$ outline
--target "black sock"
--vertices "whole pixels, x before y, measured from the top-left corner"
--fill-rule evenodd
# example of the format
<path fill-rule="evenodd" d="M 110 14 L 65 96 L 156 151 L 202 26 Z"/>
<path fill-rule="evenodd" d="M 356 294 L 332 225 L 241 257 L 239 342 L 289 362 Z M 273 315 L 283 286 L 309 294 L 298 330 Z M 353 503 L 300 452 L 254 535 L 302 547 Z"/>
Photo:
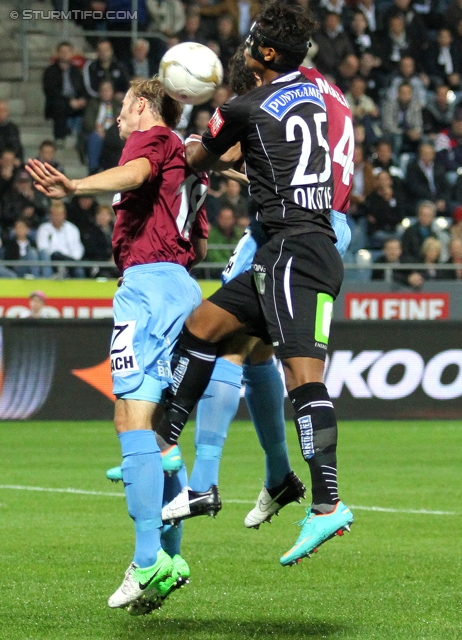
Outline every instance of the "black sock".
<path fill-rule="evenodd" d="M 167 392 L 165 404 L 165 414 L 156 432 L 170 445 L 176 444 L 188 418 L 194 407 L 204 392 L 210 379 L 216 360 L 217 345 L 200 339 L 194 335 L 184 326 L 174 352 L 172 360 L 173 382 Z"/>
<path fill-rule="evenodd" d="M 289 392 L 289 397 L 295 410 L 295 421 L 302 453 L 309 466 L 312 483 L 312 503 L 321 507 L 319 511 L 323 511 L 322 505 L 334 505 L 339 501 L 337 483 L 337 462 L 336 457 L 337 435 L 337 424 L 334 409 L 325 385 L 321 383 L 307 383 Z"/>

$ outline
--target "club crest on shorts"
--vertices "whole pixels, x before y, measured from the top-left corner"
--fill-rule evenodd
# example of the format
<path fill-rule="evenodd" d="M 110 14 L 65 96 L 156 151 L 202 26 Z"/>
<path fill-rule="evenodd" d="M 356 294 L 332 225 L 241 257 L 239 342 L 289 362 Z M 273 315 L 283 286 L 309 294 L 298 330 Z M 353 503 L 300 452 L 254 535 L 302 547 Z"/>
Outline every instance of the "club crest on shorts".
<path fill-rule="evenodd" d="M 132 321 L 118 322 L 114 327 L 111 340 L 110 357 L 112 374 L 123 377 L 128 375 L 135 371 L 139 371 L 139 366 L 134 352 L 133 339 L 136 321 Z"/>

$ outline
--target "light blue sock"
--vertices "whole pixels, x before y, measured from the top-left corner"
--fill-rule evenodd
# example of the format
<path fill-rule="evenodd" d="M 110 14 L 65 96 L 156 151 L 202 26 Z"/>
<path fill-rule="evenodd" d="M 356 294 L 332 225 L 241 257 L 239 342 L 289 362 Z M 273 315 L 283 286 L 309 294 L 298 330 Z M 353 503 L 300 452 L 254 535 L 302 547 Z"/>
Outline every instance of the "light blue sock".
<path fill-rule="evenodd" d="M 160 545 L 160 529 L 162 525 L 161 514 L 164 479 L 160 452 L 153 430 L 135 430 L 122 433 L 118 435 L 122 449 L 122 472 L 129 515 L 134 520 L 135 528 L 135 548 L 134 561 L 142 568 L 149 567 L 155 563 Z"/>
<path fill-rule="evenodd" d="M 169 525 L 164 525 L 161 531 L 161 544 L 163 549 L 172 557 L 177 554 L 180 554 L 180 549 L 183 530 L 183 520 L 177 526 Z M 164 506 L 174 499 L 188 483 L 187 472 L 184 465 L 181 470 L 171 476 L 165 476 L 164 481 L 164 489 L 163 502 Z"/>
<path fill-rule="evenodd" d="M 271 360 L 257 365 L 244 364 L 245 399 L 261 445 L 266 455 L 266 476 L 265 487 L 270 488 L 276 487 L 283 482 L 285 475 L 291 471 L 288 454 L 285 431 L 284 402 L 284 386 L 275 362 Z"/>
<path fill-rule="evenodd" d="M 243 368 L 222 358 L 217 358 L 211 379 L 198 405 L 197 411 L 195 436 L 196 456 L 189 486 L 195 491 L 203 492 L 208 490 L 211 485 L 218 485 L 218 475 L 221 456 L 229 425 L 233 419 L 238 409 L 240 395 L 242 372 Z"/>

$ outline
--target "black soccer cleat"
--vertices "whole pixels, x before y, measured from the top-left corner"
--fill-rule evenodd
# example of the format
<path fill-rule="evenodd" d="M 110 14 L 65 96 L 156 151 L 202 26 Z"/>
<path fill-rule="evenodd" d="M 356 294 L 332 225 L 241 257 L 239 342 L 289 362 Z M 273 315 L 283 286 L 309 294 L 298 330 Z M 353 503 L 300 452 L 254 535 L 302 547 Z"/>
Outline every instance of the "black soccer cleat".
<path fill-rule="evenodd" d="M 254 528 L 258 529 L 263 522 L 271 522 L 271 517 L 278 514 L 280 509 L 292 502 L 299 502 L 305 498 L 306 487 L 294 472 L 292 471 L 285 476 L 284 480 L 279 486 L 269 489 L 264 486 L 258 497 L 256 505 L 247 515 L 245 519 L 245 526 L 249 528 Z"/>
<path fill-rule="evenodd" d="M 219 491 L 217 485 L 212 485 L 208 491 L 204 492 L 198 492 L 194 491 L 188 487 L 184 487 L 182 491 L 168 504 L 162 510 L 162 519 L 164 524 L 178 524 L 181 520 L 202 515 L 207 515 L 215 517 L 222 507 Z"/>

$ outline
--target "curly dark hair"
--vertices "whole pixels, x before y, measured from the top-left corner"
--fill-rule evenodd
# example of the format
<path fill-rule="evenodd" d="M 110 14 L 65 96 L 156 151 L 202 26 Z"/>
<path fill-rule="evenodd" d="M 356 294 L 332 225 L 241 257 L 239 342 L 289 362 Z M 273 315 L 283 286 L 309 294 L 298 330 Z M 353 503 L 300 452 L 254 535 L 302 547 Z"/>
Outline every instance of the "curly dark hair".
<path fill-rule="evenodd" d="M 246 65 L 245 56 L 246 45 L 243 42 L 238 48 L 233 56 L 230 60 L 228 69 L 229 73 L 228 79 L 230 87 L 233 93 L 237 95 L 244 95 L 257 86 L 255 75 Z"/>
<path fill-rule="evenodd" d="M 291 5 L 272 0 L 264 5 L 256 20 L 260 33 L 270 40 L 295 46 L 306 43 L 307 48 L 311 35 L 318 26 L 309 9 L 304 9 L 298 5 Z M 281 63 L 296 68 L 303 62 L 306 52 L 281 50 L 275 45 L 274 48 L 278 53 Z"/>

